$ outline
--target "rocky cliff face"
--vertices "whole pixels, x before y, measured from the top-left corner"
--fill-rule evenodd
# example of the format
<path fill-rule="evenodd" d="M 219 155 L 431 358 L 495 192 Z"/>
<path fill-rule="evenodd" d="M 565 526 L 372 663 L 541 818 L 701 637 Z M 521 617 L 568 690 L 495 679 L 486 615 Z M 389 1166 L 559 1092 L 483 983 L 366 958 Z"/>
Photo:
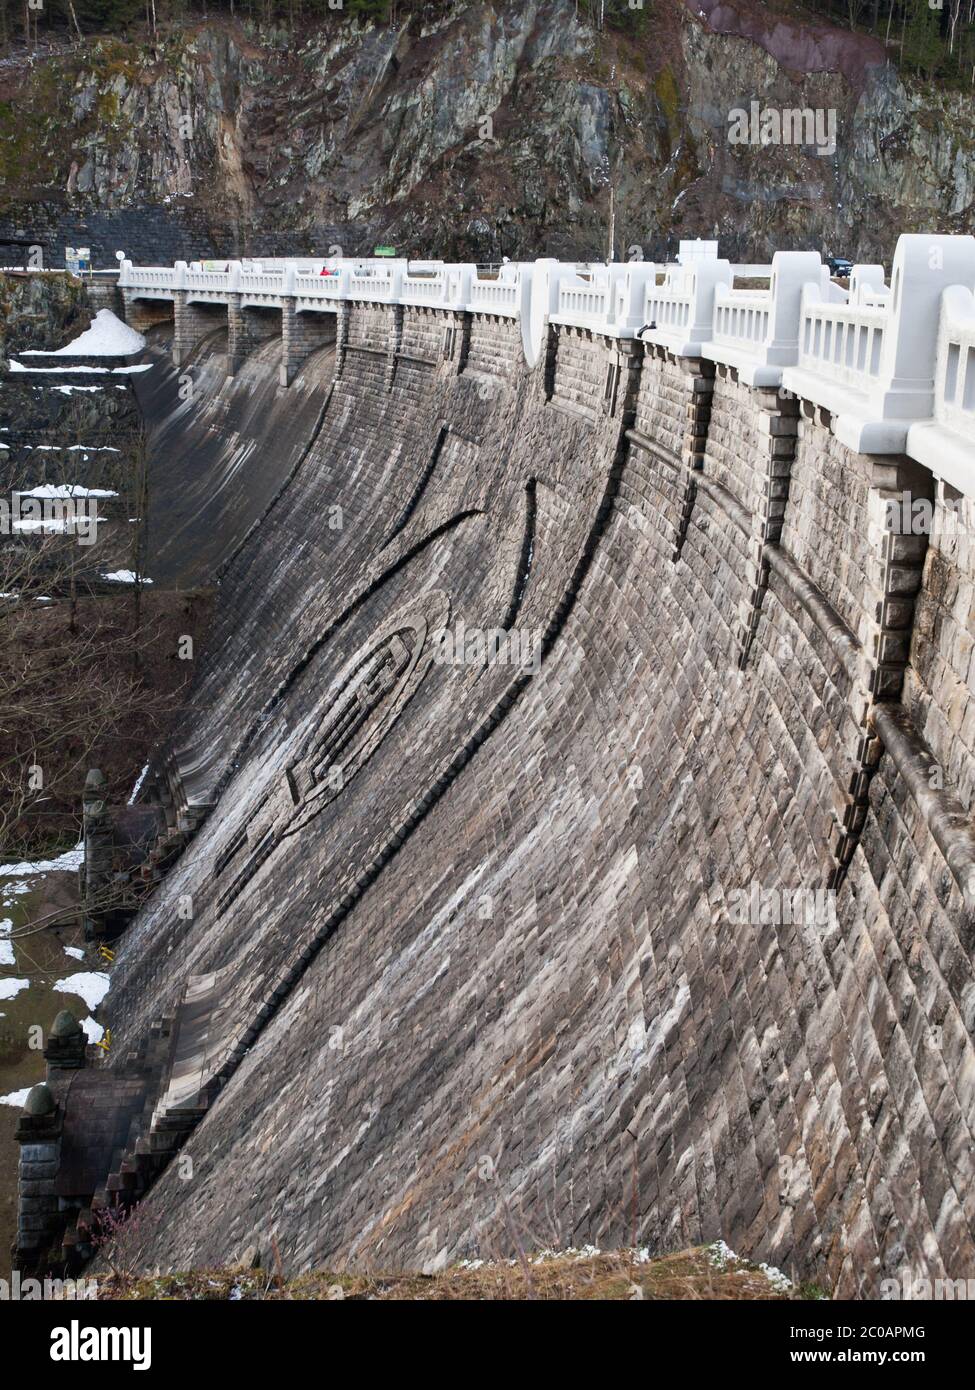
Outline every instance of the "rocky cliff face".
<path fill-rule="evenodd" d="M 764 259 L 781 244 L 887 260 L 901 230 L 967 230 L 973 225 L 975 120 L 969 96 L 907 82 L 888 66 L 880 44 L 839 30 L 782 22 L 763 10 L 659 0 L 631 33 L 596 33 L 571 0 L 462 5 L 427 22 L 415 15 L 386 28 L 335 17 L 301 38 L 210 23 L 148 48 L 108 39 L 1 74 L 0 95 L 8 104 L 9 132 L 0 145 L 7 214 L 0 236 L 49 229 L 59 218 L 111 213 L 130 250 L 141 234 L 127 210 L 150 207 L 164 221 L 189 223 L 223 250 L 302 250 L 338 242 L 354 253 L 381 241 L 411 253 L 463 257 L 604 255 L 612 184 L 615 188 L 616 254 L 638 245 L 647 256 L 663 256 L 683 236 L 716 236 L 737 259 Z M 836 152 L 824 155 L 807 146 L 730 144 L 729 111 L 813 108 L 835 123 Z"/>
<path fill-rule="evenodd" d="M 77 279 L 59 275 L 33 275 L 29 276 L 1 275 L 0 280 L 0 358 L 27 349 L 53 350 L 89 328 L 92 314 L 83 287 Z"/>

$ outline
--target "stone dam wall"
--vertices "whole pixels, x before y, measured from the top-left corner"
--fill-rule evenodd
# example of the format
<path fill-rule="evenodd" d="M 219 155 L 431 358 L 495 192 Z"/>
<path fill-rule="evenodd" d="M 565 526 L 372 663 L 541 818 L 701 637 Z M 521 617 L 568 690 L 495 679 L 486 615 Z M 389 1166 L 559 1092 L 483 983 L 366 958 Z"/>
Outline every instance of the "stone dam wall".
<path fill-rule="evenodd" d="M 139 1234 L 141 1259 L 169 1270 L 233 1259 L 276 1238 L 285 1267 L 421 1268 L 528 1247 L 641 1244 L 662 1251 L 721 1236 L 738 1252 L 863 1297 L 906 1268 L 955 1279 L 975 1275 L 972 1133 L 975 1081 L 970 819 L 974 780 L 971 502 L 906 458 L 857 456 L 838 442 L 822 409 L 738 382 L 736 370 L 553 324 L 541 362 L 529 371 L 514 320 L 353 302 L 333 344 L 319 344 L 281 387 L 281 339 L 261 341 L 227 378 L 227 321 L 138 386 L 153 427 L 158 534 L 184 537 L 158 564 L 177 580 L 186 543 L 205 535 L 221 577 L 215 626 L 180 734 L 145 784 L 178 854 L 120 943 L 104 1014 L 120 1074 L 170 1047 L 134 1158 L 113 1181 L 130 1190 L 156 1155 Z M 458 625 L 537 634 L 530 664 L 440 661 L 433 637 Z M 892 535 L 877 523 L 886 498 L 929 496 L 942 523 L 931 536 Z M 820 895 L 814 912 L 774 908 L 798 888 Z M 195 382 L 191 402 L 177 397 L 177 371 Z"/>

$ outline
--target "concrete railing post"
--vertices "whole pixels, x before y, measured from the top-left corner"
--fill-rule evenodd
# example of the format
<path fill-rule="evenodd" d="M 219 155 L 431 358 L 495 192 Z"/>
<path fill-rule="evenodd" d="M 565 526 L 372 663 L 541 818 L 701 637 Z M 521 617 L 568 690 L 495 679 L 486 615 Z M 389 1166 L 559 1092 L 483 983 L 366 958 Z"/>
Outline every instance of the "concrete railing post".
<path fill-rule="evenodd" d="M 770 292 L 771 303 L 767 336 L 765 342 L 765 358 L 769 365 L 794 365 L 798 358 L 799 330 L 803 287 L 808 281 L 821 282 L 822 262 L 818 253 L 778 252 L 773 256 Z"/>
<path fill-rule="evenodd" d="M 975 236 L 902 235 L 898 241 L 891 274 L 890 305 L 882 352 L 880 380 L 872 394 L 872 406 L 882 419 L 905 420 L 925 419 L 934 414 L 934 389 L 942 292 L 954 284 L 975 288 Z"/>

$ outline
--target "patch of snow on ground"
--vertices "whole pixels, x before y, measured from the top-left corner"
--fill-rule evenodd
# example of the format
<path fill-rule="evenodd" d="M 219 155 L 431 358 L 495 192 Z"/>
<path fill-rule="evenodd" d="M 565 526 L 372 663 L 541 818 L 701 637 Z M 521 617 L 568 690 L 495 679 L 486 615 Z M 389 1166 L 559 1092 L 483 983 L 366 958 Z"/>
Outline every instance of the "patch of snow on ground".
<path fill-rule="evenodd" d="M 57 981 L 52 987 L 55 991 L 74 995 L 83 999 L 89 1009 L 95 1009 L 108 992 L 110 985 L 109 976 L 101 972 L 82 972 Z"/>
<path fill-rule="evenodd" d="M 76 871 L 84 861 L 84 848 L 80 844 L 73 849 L 65 852 L 55 859 L 11 864 L 0 864 L 0 877 L 14 876 L 23 877 L 59 871 Z M 4 885 L 4 892 L 28 892 L 26 885 Z"/>
<path fill-rule="evenodd" d="M 11 358 L 8 365 L 11 373 L 48 374 L 52 373 L 91 374 L 128 374 L 139 373 L 150 370 L 152 364 L 139 364 L 116 367 L 111 368 L 87 365 L 81 365 L 50 367 L 29 367 Z"/>
<path fill-rule="evenodd" d="M 9 1093 L 0 1097 L 0 1103 L 22 1109 L 26 1103 L 27 1097 L 31 1088 L 25 1088 L 21 1090 Z"/>
<path fill-rule="evenodd" d="M 64 947 L 64 953 L 76 960 L 85 960 L 85 953 L 82 949 L 75 947 Z"/>
<path fill-rule="evenodd" d="M 8 365 L 11 373 L 29 373 L 33 374 L 46 373 L 107 373 L 110 369 L 103 367 L 95 367 L 84 365 L 69 367 L 28 367 L 11 358 Z"/>
<path fill-rule="evenodd" d="M 145 348 L 145 338 L 117 317 L 111 310 L 103 309 L 97 312 L 89 328 L 64 347 L 54 351 L 35 350 L 21 355 L 51 356 L 62 355 L 79 355 L 112 356 L 131 355 Z"/>
<path fill-rule="evenodd" d="M 28 532 L 41 530 L 47 533 L 57 533 L 66 532 L 77 523 L 73 520 L 52 518 L 43 520 L 21 520 L 11 523 L 11 531 L 22 532 Z"/>
<path fill-rule="evenodd" d="M 28 979 L 12 978 L 0 978 L 0 1000 L 7 1000 L 15 998 L 18 994 L 29 987 L 30 983 Z"/>
<path fill-rule="evenodd" d="M 81 1021 L 81 1026 L 87 1038 L 89 1043 L 97 1043 L 101 1041 L 104 1035 L 104 1028 L 92 1018 L 89 1017 Z"/>
<path fill-rule="evenodd" d="M 149 584 L 153 583 L 152 579 L 144 576 L 137 576 L 132 570 L 120 570 L 100 576 L 102 579 L 114 582 L 127 583 L 134 583 L 138 581 L 144 584 Z"/>
<path fill-rule="evenodd" d="M 13 926 L 12 919 L 7 918 L 0 920 L 0 965 L 15 965 L 15 958 L 13 944 L 8 938 Z"/>
<path fill-rule="evenodd" d="M 64 498 L 85 497 L 105 498 L 118 496 L 117 491 L 87 488 L 79 484 L 44 484 L 30 490 L 22 492 L 18 495 L 25 497 L 60 499 Z"/>
<path fill-rule="evenodd" d="M 45 444 L 33 446 L 29 445 L 20 445 L 25 449 L 35 451 L 73 452 L 77 451 L 92 452 L 110 452 L 121 453 L 120 449 L 113 446 L 94 446 L 79 444 L 67 446 Z"/>

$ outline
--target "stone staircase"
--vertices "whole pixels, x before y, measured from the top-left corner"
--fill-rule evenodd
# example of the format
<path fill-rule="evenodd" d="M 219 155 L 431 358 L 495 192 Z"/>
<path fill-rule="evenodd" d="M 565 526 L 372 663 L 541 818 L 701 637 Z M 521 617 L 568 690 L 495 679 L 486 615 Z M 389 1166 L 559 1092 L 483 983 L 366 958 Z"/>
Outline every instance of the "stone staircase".
<path fill-rule="evenodd" d="M 180 1148 L 187 1135 L 205 1115 L 219 1085 L 218 1074 L 228 1055 L 227 1025 L 232 1012 L 224 998 L 225 972 L 190 977 L 176 1010 L 154 1022 L 140 1047 L 127 1053 L 114 1071 L 119 1077 L 138 1077 L 146 1081 L 145 1103 L 133 1117 L 125 1141 L 113 1150 L 107 1173 L 87 1204 L 72 1212 L 62 1240 L 62 1256 L 67 1272 L 76 1273 L 128 1216 Z"/>

